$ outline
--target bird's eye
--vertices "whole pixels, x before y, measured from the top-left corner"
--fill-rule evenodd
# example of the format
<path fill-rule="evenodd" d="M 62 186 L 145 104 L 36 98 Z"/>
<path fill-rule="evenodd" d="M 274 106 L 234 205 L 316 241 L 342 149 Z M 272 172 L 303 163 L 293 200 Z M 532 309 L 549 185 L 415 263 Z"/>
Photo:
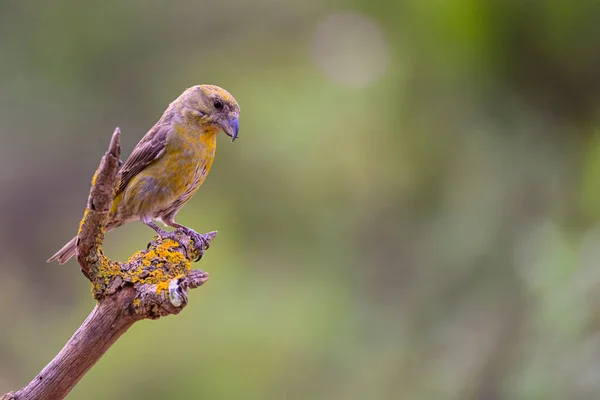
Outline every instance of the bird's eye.
<path fill-rule="evenodd" d="M 221 101 L 217 100 L 215 100 L 213 104 L 215 108 L 219 110 L 223 108 L 223 103 Z"/>

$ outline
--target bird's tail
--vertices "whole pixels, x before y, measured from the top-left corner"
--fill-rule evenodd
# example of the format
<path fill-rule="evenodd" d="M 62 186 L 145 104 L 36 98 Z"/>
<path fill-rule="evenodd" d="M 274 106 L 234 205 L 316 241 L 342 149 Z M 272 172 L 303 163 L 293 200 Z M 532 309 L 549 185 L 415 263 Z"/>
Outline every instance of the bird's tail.
<path fill-rule="evenodd" d="M 49 262 L 58 261 L 59 264 L 65 264 L 69 259 L 75 255 L 77 246 L 76 247 L 77 236 L 76 236 L 60 249 L 57 253 L 46 261 Z"/>

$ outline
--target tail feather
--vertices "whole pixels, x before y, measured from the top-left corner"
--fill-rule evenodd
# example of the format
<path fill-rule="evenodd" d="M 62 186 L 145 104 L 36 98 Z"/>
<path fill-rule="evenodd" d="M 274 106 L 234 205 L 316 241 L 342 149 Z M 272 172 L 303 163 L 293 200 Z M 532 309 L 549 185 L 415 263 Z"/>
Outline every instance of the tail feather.
<path fill-rule="evenodd" d="M 77 246 L 76 245 L 77 237 L 75 237 L 61 248 L 57 253 L 46 261 L 49 262 L 58 261 L 59 264 L 65 264 L 69 259 L 75 255 Z"/>

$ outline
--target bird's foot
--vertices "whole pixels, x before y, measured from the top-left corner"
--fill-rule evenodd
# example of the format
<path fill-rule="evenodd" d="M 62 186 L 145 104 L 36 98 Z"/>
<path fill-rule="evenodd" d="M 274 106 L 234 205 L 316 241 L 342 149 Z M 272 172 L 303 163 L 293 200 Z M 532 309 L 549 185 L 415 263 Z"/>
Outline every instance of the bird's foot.
<path fill-rule="evenodd" d="M 205 234 L 200 234 L 190 228 L 183 226 L 178 227 L 175 231 L 167 231 L 150 222 L 146 224 L 156 231 L 157 234 L 163 239 L 170 239 L 183 245 L 187 250 L 187 243 L 182 243 L 178 233 L 182 233 L 188 236 L 194 243 L 195 248 L 198 252 L 198 256 L 196 262 L 200 260 L 204 254 L 204 250 L 208 249 L 210 245 L 210 241 L 216 236 L 216 232 L 212 232 Z"/>
<path fill-rule="evenodd" d="M 198 233 L 192 229 L 185 227 L 180 228 L 176 229 L 190 237 L 193 241 L 196 248 L 198 252 L 198 256 L 196 262 L 200 260 L 204 254 L 204 250 L 207 250 L 209 247 L 211 238 L 209 238 L 208 234 L 202 234 Z"/>

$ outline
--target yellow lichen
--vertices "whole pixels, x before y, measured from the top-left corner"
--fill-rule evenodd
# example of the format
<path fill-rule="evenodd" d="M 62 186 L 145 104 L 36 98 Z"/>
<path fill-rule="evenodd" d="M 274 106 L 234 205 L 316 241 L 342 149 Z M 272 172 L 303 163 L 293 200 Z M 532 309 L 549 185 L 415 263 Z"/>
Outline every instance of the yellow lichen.
<path fill-rule="evenodd" d="M 81 234 L 84 222 L 88 219 L 88 215 L 90 210 L 86 206 L 83 217 L 79 225 L 78 234 L 79 235 Z"/>
<path fill-rule="evenodd" d="M 170 280 L 168 281 L 159 282 L 156 286 L 156 293 L 160 294 L 161 293 L 167 290 L 169 286 Z"/>
<path fill-rule="evenodd" d="M 156 293 L 159 294 L 163 292 L 168 290 L 170 284 L 172 280 L 177 280 L 184 277 L 186 275 L 182 274 L 181 274 L 174 276 L 172 279 L 158 283 L 156 286 Z"/>
<path fill-rule="evenodd" d="M 96 171 L 92 179 L 91 184 L 92 187 L 96 185 L 98 176 L 98 171 L 100 170 L 96 170 Z"/>
<path fill-rule="evenodd" d="M 141 300 L 139 298 L 135 298 L 133 301 L 133 307 L 136 313 L 138 313 L 141 306 Z"/>
<path fill-rule="evenodd" d="M 103 256 L 97 274 L 97 279 L 93 289 L 94 293 L 101 294 L 108 286 L 113 279 L 119 277 L 125 282 L 140 284 L 156 285 L 157 294 L 167 289 L 170 281 L 185 275 L 190 271 L 191 267 L 189 260 L 177 250 L 180 245 L 173 240 L 167 239 L 162 242 L 156 247 L 149 250 L 139 251 L 130 257 L 126 264 L 132 264 L 138 267 L 127 271 L 122 270 L 119 263 L 110 262 Z"/>

